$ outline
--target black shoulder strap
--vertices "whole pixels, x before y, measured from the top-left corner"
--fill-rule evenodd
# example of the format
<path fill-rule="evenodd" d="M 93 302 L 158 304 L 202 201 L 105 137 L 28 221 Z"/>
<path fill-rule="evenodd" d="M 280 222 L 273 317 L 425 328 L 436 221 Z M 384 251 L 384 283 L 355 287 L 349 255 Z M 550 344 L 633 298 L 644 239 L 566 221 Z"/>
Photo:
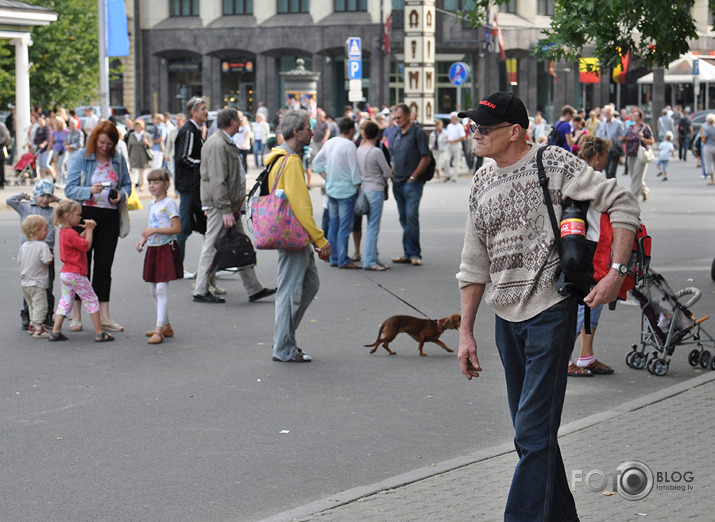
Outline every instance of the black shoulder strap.
<path fill-rule="evenodd" d="M 547 147 L 545 146 L 538 149 L 536 157 L 539 181 L 541 187 L 543 192 L 544 200 L 550 219 L 559 256 L 561 256 L 560 231 L 557 223 L 553 206 L 548 187 L 548 180 L 543 163 L 543 154 Z"/>

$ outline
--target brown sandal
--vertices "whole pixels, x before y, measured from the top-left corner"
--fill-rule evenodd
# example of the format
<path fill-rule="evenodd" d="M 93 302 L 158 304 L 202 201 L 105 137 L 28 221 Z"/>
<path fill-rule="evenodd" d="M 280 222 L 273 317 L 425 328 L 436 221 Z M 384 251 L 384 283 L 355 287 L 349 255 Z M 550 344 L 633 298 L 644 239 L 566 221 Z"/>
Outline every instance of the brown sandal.
<path fill-rule="evenodd" d="M 590 371 L 594 374 L 611 374 L 615 371 L 609 366 L 601 362 L 596 359 L 590 364 L 585 368 Z"/>
<path fill-rule="evenodd" d="M 170 327 L 167 329 L 162 331 L 161 333 L 163 337 L 173 337 L 174 335 L 173 329 Z M 145 332 L 145 337 L 151 337 L 157 332 L 154 330 L 149 331 Z"/>
<path fill-rule="evenodd" d="M 583 377 L 590 377 L 594 375 L 589 369 L 580 367 L 573 363 L 570 363 L 568 367 L 568 376 Z"/>
<path fill-rule="evenodd" d="M 164 341 L 164 337 L 163 335 L 156 332 L 154 332 L 152 336 L 147 340 L 148 344 L 159 344 Z"/>

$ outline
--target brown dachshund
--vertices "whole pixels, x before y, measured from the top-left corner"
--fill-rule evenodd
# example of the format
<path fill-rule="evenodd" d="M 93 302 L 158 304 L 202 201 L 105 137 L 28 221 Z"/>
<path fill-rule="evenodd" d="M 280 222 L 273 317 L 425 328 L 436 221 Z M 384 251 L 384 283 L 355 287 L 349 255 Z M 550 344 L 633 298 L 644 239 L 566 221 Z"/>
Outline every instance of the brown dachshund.
<path fill-rule="evenodd" d="M 388 345 L 400 333 L 406 333 L 419 343 L 418 349 L 420 356 L 427 356 L 423 351 L 424 342 L 432 342 L 439 345 L 448 352 L 454 351 L 438 339 L 444 330 L 451 329 L 459 329 L 461 322 L 461 316 L 458 314 L 453 314 L 446 318 L 437 320 L 422 319 L 410 316 L 400 315 L 390 317 L 380 326 L 378 338 L 374 344 L 364 345 L 367 347 L 372 347 L 371 354 L 375 352 L 381 343 L 391 356 L 397 353 L 389 349 Z"/>

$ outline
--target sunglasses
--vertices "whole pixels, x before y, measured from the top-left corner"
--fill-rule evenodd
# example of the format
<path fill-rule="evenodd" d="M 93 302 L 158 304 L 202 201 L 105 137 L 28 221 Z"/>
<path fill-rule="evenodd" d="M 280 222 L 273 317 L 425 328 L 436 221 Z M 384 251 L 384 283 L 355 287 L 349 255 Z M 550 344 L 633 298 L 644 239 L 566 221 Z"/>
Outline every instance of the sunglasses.
<path fill-rule="evenodd" d="M 476 133 L 477 131 L 483 136 L 487 136 L 493 131 L 499 129 L 513 126 L 513 124 L 507 124 L 499 126 L 493 127 L 480 126 L 474 123 L 470 123 L 469 128 L 471 133 Z"/>

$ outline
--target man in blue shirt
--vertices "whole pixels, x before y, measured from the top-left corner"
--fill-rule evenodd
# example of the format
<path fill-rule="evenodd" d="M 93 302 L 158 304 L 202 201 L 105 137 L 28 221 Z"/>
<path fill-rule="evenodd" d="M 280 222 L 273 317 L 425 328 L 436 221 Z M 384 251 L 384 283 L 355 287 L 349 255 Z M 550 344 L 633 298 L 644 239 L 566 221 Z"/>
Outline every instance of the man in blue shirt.
<path fill-rule="evenodd" d="M 403 255 L 392 260 L 395 263 L 410 263 L 417 266 L 422 264 L 419 221 L 419 207 L 425 182 L 423 174 L 430 161 L 430 155 L 428 139 L 424 131 L 411 121 L 409 108 L 404 104 L 399 104 L 394 111 L 393 118 L 400 130 L 396 134 L 391 148 L 393 169 L 393 191 L 398 209 L 400 223 L 403 229 Z"/>

